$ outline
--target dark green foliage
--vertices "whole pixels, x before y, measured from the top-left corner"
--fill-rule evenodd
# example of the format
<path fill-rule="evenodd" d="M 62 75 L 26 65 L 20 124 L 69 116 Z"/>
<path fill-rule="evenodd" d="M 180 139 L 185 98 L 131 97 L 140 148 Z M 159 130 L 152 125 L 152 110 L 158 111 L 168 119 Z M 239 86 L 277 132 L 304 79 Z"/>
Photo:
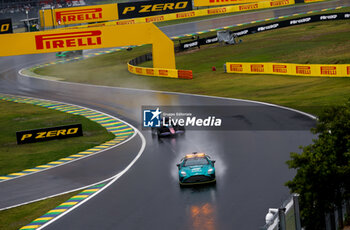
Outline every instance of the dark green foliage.
<path fill-rule="evenodd" d="M 303 225 L 310 229 L 315 229 L 319 230 L 324 229 L 324 213 L 332 211 L 341 205 L 343 201 L 349 199 L 350 181 L 350 100 L 344 106 L 327 108 L 319 118 L 317 126 L 311 131 L 319 137 L 310 145 L 302 148 L 303 150 L 302 154 L 291 153 L 291 160 L 287 162 L 290 168 L 297 169 L 297 174 L 293 180 L 286 183 L 293 193 L 300 193 L 300 201 L 302 220 Z"/>

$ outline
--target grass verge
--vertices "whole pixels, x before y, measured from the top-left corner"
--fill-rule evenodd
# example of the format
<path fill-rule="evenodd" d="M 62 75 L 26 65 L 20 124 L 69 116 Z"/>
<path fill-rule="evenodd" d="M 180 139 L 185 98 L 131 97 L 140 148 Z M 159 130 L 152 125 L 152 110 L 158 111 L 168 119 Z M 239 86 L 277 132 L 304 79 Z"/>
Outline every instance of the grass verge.
<path fill-rule="evenodd" d="M 71 197 L 79 193 L 80 191 L 70 193 L 66 194 L 40 201 L 10 209 L 1 211 L 0 214 L 0 230 L 16 230 L 30 223 L 35 219 L 43 215 L 50 210 L 56 207 L 67 200 Z"/>
<path fill-rule="evenodd" d="M 223 46 L 217 44 L 188 51 L 177 55 L 176 60 L 178 69 L 192 69 L 194 74 L 194 80 L 186 80 L 139 76 L 131 74 L 127 71 L 126 62 L 131 59 L 144 53 L 150 52 L 150 46 L 135 48 L 131 51 L 124 51 L 103 55 L 73 63 L 61 65 L 55 65 L 35 70 L 37 74 L 53 76 L 63 78 L 67 81 L 105 85 L 160 90 L 238 98 L 262 101 L 291 107 L 314 113 L 320 112 L 314 106 L 325 106 L 342 104 L 350 95 L 350 78 L 329 78 L 262 75 L 227 74 L 223 72 L 223 65 L 226 61 L 257 62 L 276 62 L 299 63 L 332 64 L 350 63 L 350 21 L 333 21 L 308 24 L 275 30 L 242 37 L 243 42 L 239 45 Z M 212 66 L 218 67 L 216 73 L 211 70 Z M 144 66 L 149 66 L 152 64 L 147 62 Z"/>
<path fill-rule="evenodd" d="M 48 109 L 33 105 L 12 102 L 0 101 L 0 125 L 1 129 L 0 136 L 0 175 L 4 175 L 16 172 L 50 162 L 90 148 L 105 142 L 114 138 L 114 135 L 98 124 L 84 117 Z M 73 124 L 82 123 L 84 136 L 29 144 L 17 145 L 16 138 L 16 131 L 18 131 Z"/>

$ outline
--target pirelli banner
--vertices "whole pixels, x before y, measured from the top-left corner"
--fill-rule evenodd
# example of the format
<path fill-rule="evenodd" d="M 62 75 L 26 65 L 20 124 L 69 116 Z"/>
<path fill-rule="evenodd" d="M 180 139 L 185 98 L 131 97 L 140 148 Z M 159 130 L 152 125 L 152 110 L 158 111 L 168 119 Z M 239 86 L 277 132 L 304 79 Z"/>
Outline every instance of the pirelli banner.
<path fill-rule="evenodd" d="M 151 16 L 145 17 L 138 17 L 129 19 L 125 19 L 100 23 L 98 23 L 74 27 L 74 28 L 93 27 L 101 26 L 120 25 L 125 25 L 143 23 L 157 22 L 173 20 L 211 15 L 221 14 L 246 11 L 260 9 L 277 7 L 287 5 L 291 5 L 295 3 L 295 0 L 275 0 L 271 1 L 265 1 L 257 3 L 246 4 L 230 6 L 210 8 L 211 9 L 204 9 L 165 14 Z M 170 6 L 163 2 L 161 4 L 164 9 L 165 6 L 170 7 Z M 156 4 L 154 9 L 155 11 L 158 6 Z M 133 9 L 126 9 L 125 13 L 126 12 Z M 151 1 L 147 2 L 150 3 Z"/>
<path fill-rule="evenodd" d="M 13 33 L 12 22 L 10 18 L 8 19 L 0 19 L 0 34 Z"/>
<path fill-rule="evenodd" d="M 192 11 L 192 0 L 153 0 L 151 1 L 130 2 L 124 3 L 118 3 L 118 13 L 120 19 L 127 19 L 143 17 L 147 17 L 157 15 L 161 15 L 180 12 L 187 11 Z"/>
<path fill-rule="evenodd" d="M 145 17 L 120 20 L 119 21 L 106 23 L 107 26 L 109 23 L 120 24 L 128 24 L 156 22 L 175 20 L 187 18 L 198 17 L 211 15 L 231 13 L 236 12 L 240 12 L 252 10 L 277 7 L 288 5 L 292 5 L 295 4 L 295 0 L 275 0 L 273 1 L 265 1 L 254 3 L 229 6 L 221 7 L 217 7 L 213 8 L 196 10 L 173 13 L 164 14 Z M 123 19 L 123 17 L 119 12 L 119 19 Z M 120 12 L 120 7 L 119 10 Z"/>
<path fill-rule="evenodd" d="M 193 2 L 195 7 L 206 6 L 212 6 L 225 5 L 236 4 L 240 4 L 256 2 L 262 2 L 267 0 L 194 0 Z"/>
<path fill-rule="evenodd" d="M 306 3 L 310 3 L 315 2 L 326 1 L 324 0 L 303 0 L 305 4 Z"/>
<path fill-rule="evenodd" d="M 288 75 L 303 76 L 326 77 L 350 77 L 350 64 L 322 65 L 324 64 L 300 64 L 278 63 L 238 63 L 226 62 L 226 72 L 229 73 L 259 74 L 267 74 Z"/>
<path fill-rule="evenodd" d="M 36 32 L 26 33 L 6 34 L 0 35 L 0 56 L 5 56 L 53 52 L 103 48 L 134 45 L 152 44 L 153 64 L 155 68 L 163 68 L 176 69 L 175 63 L 174 44 L 166 35 L 153 24 L 149 23 L 141 23 L 143 24 L 127 25 L 111 26 L 91 28 L 87 28 L 59 30 L 52 30 Z"/>
<path fill-rule="evenodd" d="M 45 28 L 46 27 L 53 27 L 63 25 L 68 25 L 84 23 L 97 22 L 105 21 L 118 20 L 118 9 L 117 4 L 107 4 L 103 5 L 97 5 L 78 7 L 51 9 L 39 10 L 41 27 Z"/>

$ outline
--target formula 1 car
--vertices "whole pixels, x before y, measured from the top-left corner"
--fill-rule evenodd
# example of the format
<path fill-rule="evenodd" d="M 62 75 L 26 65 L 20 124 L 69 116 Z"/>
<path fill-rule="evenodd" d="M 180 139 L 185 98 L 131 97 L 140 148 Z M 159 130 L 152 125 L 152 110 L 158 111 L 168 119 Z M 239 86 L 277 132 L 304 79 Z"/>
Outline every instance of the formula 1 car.
<path fill-rule="evenodd" d="M 178 134 L 184 134 L 185 132 L 185 126 L 175 125 L 173 123 L 169 124 L 169 118 L 167 117 L 163 120 L 165 120 L 165 124 L 162 123 L 164 122 L 161 122 L 160 127 L 152 127 L 152 135 L 156 135 L 159 137 L 157 138 L 169 136 L 174 136 Z"/>
<path fill-rule="evenodd" d="M 215 172 L 215 168 L 214 166 L 215 160 L 211 160 L 209 156 L 203 153 L 198 153 L 194 152 L 194 153 L 186 155 L 177 166 L 179 171 L 178 173 L 179 177 L 179 181 L 180 185 L 189 185 L 198 184 L 211 183 L 216 182 Z"/>
<path fill-rule="evenodd" d="M 75 51 L 65 51 L 56 53 L 56 57 L 59 58 L 64 58 L 73 57 L 80 56 L 84 53 L 83 52 L 82 50 L 77 50 Z"/>

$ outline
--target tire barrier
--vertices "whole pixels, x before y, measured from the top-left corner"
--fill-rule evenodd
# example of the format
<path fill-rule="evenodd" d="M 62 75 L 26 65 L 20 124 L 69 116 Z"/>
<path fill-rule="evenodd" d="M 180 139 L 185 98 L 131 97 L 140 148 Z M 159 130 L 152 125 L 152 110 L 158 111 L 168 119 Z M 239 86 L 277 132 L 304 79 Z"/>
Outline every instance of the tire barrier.
<path fill-rule="evenodd" d="M 292 26 L 323 21 L 346 20 L 350 19 L 350 12 L 345 13 L 341 13 L 325 14 L 316 15 L 305 17 L 274 22 L 258 26 L 255 26 L 243 29 L 229 32 L 234 36 L 239 37 L 256 33 Z M 219 40 L 216 35 L 211 37 L 194 40 L 188 42 L 180 43 L 180 49 L 183 50 L 189 49 L 191 48 L 214 43 L 217 43 Z M 256 23 L 255 21 L 250 23 Z M 224 29 L 223 27 L 219 29 Z M 267 20 L 270 21 L 271 19 Z"/>
<path fill-rule="evenodd" d="M 226 72 L 229 73 L 257 74 L 265 74 L 288 75 L 303 76 L 326 77 L 350 77 L 350 64 L 336 64 L 332 65 L 320 64 L 303 64 L 281 63 L 248 63 L 226 62 Z"/>

